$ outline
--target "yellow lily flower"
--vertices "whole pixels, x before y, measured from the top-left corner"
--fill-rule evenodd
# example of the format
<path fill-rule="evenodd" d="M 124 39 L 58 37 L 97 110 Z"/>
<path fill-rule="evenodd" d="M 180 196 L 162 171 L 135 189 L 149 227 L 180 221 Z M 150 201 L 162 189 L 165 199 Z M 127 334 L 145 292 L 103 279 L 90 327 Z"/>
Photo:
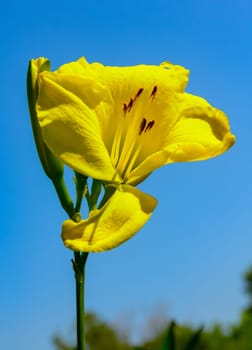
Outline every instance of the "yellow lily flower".
<path fill-rule="evenodd" d="M 100 211 L 91 212 L 89 218 L 78 223 L 66 222 L 63 226 L 62 235 L 65 245 L 75 250 L 90 251 L 106 250 L 115 247 L 131 237 L 146 222 L 156 205 L 156 200 L 133 187 L 142 181 L 154 170 L 166 164 L 174 162 L 204 160 L 221 154 L 233 145 L 235 138 L 230 131 L 228 120 L 223 112 L 213 107 L 204 99 L 184 92 L 188 79 L 189 71 L 182 67 L 165 62 L 159 66 L 143 65 L 128 67 L 107 67 L 97 63 L 89 64 L 83 57 L 76 61 L 62 66 L 54 72 L 45 71 L 40 73 L 38 79 L 38 96 L 36 110 L 44 141 L 49 149 L 66 164 L 81 174 L 118 186 L 115 193 Z"/>

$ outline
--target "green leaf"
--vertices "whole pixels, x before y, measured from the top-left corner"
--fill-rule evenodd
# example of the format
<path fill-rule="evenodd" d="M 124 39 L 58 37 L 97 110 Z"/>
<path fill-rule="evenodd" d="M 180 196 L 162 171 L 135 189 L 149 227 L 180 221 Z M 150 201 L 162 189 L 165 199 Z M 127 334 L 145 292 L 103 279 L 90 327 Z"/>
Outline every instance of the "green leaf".
<path fill-rule="evenodd" d="M 176 346 L 175 331 L 175 327 L 176 325 L 174 321 L 173 320 L 170 324 L 165 337 L 164 342 L 158 350 L 176 350 Z"/>
<path fill-rule="evenodd" d="M 184 350 L 192 350 L 196 349 L 197 344 L 198 345 L 203 329 L 203 327 L 202 327 L 198 329 L 192 336 L 189 340 L 188 344 L 185 346 Z"/>

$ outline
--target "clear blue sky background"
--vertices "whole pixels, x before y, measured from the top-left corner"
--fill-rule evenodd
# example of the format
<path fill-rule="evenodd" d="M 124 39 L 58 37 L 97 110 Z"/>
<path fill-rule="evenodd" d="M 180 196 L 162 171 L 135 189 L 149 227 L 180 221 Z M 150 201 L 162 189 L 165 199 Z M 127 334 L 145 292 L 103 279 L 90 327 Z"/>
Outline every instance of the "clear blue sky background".
<path fill-rule="evenodd" d="M 151 220 L 132 240 L 112 251 L 90 256 L 87 268 L 87 282 L 86 305 L 111 323 L 125 314 L 133 325 L 136 319 L 147 317 L 155 305 L 164 304 L 167 308 L 167 314 L 178 321 L 210 325 L 217 320 L 227 325 L 238 320 L 240 311 L 247 304 L 243 291 L 242 274 L 252 262 L 252 141 L 251 137 L 252 123 L 252 67 L 252 6 L 249 0 L 201 0 L 75 1 L 47 1 L 42 2 L 9 0 L 1 5 L 0 31 L 1 101 L 0 106 L 1 186 L 0 279 L 0 347 L 6 350 L 52 350 L 51 336 L 57 332 L 69 339 L 73 337 L 74 307 L 74 282 L 70 260 L 73 254 L 63 247 L 60 237 L 60 226 L 66 216 L 59 204 L 50 182 L 43 173 L 36 153 L 27 110 L 25 83 L 28 60 L 40 56 L 49 57 L 53 68 L 84 55 L 90 61 L 98 61 L 110 65 L 158 64 L 165 60 L 185 66 L 191 70 L 190 82 L 187 91 L 204 97 L 228 114 L 233 132 L 237 135 L 237 143 L 229 152 L 220 157 L 203 162 L 170 165 L 157 171 L 142 185 L 142 189 L 158 198 L 159 204 Z"/>

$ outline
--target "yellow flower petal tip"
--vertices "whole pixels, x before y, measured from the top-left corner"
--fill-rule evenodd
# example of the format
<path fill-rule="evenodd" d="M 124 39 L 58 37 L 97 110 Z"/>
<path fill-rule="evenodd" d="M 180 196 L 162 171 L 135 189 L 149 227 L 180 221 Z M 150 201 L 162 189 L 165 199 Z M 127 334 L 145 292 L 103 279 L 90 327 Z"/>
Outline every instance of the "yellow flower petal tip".
<path fill-rule="evenodd" d="M 109 250 L 116 247 L 131 238 L 147 221 L 150 217 L 157 203 L 156 199 L 149 195 L 144 193 L 133 187 L 126 185 L 121 185 L 115 192 L 109 200 L 101 209 L 91 212 L 88 219 L 76 223 L 71 220 L 67 220 L 63 223 L 62 230 L 62 238 L 65 246 L 75 251 L 98 252 Z"/>
<path fill-rule="evenodd" d="M 166 62 L 159 66 L 143 65 L 128 67 L 111 67 L 96 63 L 90 64 L 82 58 L 76 61 L 64 65 L 54 72 L 40 72 L 38 82 L 38 98 L 36 109 L 44 141 L 50 150 L 66 164 L 78 172 L 90 177 L 111 183 L 135 185 L 139 183 L 153 171 L 166 164 L 174 162 L 202 160 L 216 156 L 224 152 L 233 144 L 235 139 L 230 130 L 228 120 L 224 113 L 210 105 L 207 101 L 202 98 L 189 94 L 184 91 L 188 81 L 189 71 L 183 67 Z M 36 65 L 41 65 L 39 60 Z"/>

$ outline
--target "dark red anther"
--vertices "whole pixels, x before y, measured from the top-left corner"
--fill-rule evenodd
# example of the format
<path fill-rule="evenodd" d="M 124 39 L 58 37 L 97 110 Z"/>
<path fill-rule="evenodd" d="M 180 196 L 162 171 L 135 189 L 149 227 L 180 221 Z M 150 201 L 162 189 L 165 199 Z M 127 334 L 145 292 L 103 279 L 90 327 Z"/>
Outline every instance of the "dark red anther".
<path fill-rule="evenodd" d="M 147 125 L 144 131 L 145 132 L 149 130 L 151 130 L 155 123 L 154 119 L 153 121 L 152 119 Z"/>
<path fill-rule="evenodd" d="M 141 135 L 145 128 L 146 124 L 146 122 L 147 122 L 145 118 L 144 117 L 140 125 L 139 131 L 139 135 Z"/>
<path fill-rule="evenodd" d="M 157 87 L 156 84 L 153 88 L 153 89 L 150 96 L 153 100 L 156 95 L 157 91 Z"/>
<path fill-rule="evenodd" d="M 143 88 L 140 88 L 136 94 L 134 98 L 134 101 L 141 95 L 144 90 Z"/>
<path fill-rule="evenodd" d="M 125 103 L 123 103 L 123 111 L 125 115 L 127 111 L 127 104 Z"/>
<path fill-rule="evenodd" d="M 129 113 L 133 105 L 133 101 L 134 102 L 132 98 L 130 98 L 130 103 L 129 101 L 127 108 L 127 110 Z"/>

